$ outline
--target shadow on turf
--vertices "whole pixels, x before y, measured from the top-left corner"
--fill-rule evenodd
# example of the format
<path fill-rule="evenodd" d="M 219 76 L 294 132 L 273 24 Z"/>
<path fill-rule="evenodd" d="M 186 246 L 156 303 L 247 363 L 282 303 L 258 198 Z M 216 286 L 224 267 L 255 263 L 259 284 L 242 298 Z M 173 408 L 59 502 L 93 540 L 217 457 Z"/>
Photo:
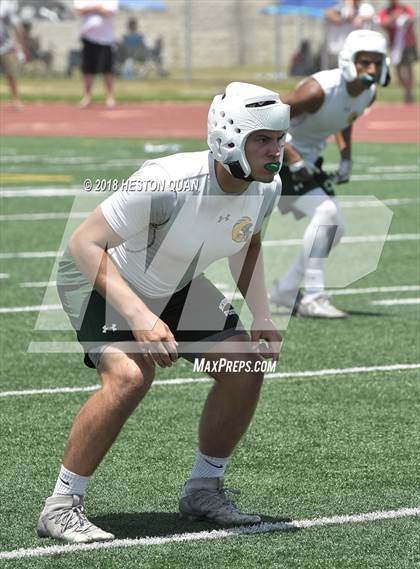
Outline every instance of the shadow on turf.
<path fill-rule="evenodd" d="M 177 513 L 159 512 L 142 512 L 138 513 L 112 513 L 101 516 L 90 518 L 91 521 L 106 531 L 111 531 L 118 539 L 131 538 L 154 537 L 166 536 L 173 534 L 179 534 L 190 533 L 200 531 L 210 531 L 216 529 L 222 529 L 222 526 L 208 521 L 192 521 L 181 519 Z M 291 518 L 281 517 L 274 517 L 261 515 L 262 522 L 271 523 L 292 522 Z M 297 531 L 298 528 L 290 527 L 289 528 L 279 529 L 279 531 Z"/>

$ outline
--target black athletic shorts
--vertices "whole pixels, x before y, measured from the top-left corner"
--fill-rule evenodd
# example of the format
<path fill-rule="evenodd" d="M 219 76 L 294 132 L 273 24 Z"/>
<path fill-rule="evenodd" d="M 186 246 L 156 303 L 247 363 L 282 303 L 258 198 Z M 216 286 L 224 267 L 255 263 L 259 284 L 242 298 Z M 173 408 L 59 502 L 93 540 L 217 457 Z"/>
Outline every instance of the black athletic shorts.
<path fill-rule="evenodd" d="M 95 43 L 85 39 L 82 39 L 83 44 L 82 57 L 82 64 L 81 66 L 83 74 L 89 74 L 112 73 L 113 69 L 113 51 L 111 45 L 103 45 Z"/>
<path fill-rule="evenodd" d="M 247 334 L 235 310 L 220 291 L 204 275 L 200 275 L 185 287 L 166 299 L 152 299 L 136 293 L 152 312 L 167 324 L 179 345 L 179 355 L 191 361 L 197 357 L 202 357 L 205 352 L 202 342 L 206 342 L 205 346 L 213 345 L 233 336 Z M 85 356 L 84 361 L 87 366 L 93 368 L 97 367 L 100 356 L 107 345 L 117 342 L 136 342 L 129 325 L 122 315 L 95 290 L 90 290 L 86 287 L 76 287 L 68 283 L 58 285 L 58 292 L 63 305 L 77 334 L 78 340 L 84 348 Z"/>
<path fill-rule="evenodd" d="M 402 54 L 400 64 L 412 64 L 419 60 L 418 59 L 417 51 L 416 47 L 405 47 Z"/>
<path fill-rule="evenodd" d="M 280 177 L 282 181 L 282 191 L 278 206 L 282 214 L 286 214 L 292 212 L 296 218 L 304 217 L 304 215 L 293 207 L 295 201 L 302 196 L 316 188 L 321 188 L 328 196 L 335 196 L 334 187 L 329 174 L 322 170 L 323 159 L 319 158 L 316 163 L 319 173 L 315 174 L 313 178 L 307 182 L 297 181 L 293 179 L 288 165 L 284 163 L 280 172 Z"/>

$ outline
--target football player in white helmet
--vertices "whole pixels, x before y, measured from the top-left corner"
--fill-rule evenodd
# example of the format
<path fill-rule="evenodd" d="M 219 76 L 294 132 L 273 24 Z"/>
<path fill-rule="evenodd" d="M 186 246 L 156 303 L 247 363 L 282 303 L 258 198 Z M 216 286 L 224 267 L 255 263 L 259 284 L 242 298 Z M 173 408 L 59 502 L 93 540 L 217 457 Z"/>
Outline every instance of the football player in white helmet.
<path fill-rule="evenodd" d="M 181 515 L 193 519 L 208 519 L 221 524 L 244 524 L 261 522 L 260 516 L 242 513 L 228 497 L 224 488 L 224 473 L 231 454 L 249 425 L 256 407 L 264 375 L 261 369 L 262 357 L 277 359 L 282 340 L 271 318 L 261 255 L 261 226 L 276 206 L 281 192 L 280 171 L 286 130 L 289 125 L 290 108 L 273 92 L 255 85 L 233 83 L 214 99 L 209 111 L 208 136 L 210 151 L 183 153 L 147 161 L 120 189 L 102 202 L 74 232 L 60 265 L 57 278 L 59 295 L 85 352 L 85 365 L 97 370 L 102 386 L 83 406 L 74 421 L 53 495 L 47 499 L 38 523 L 38 535 L 70 542 L 110 541 L 114 536 L 91 523 L 83 513 L 82 502 L 89 480 L 130 415 L 147 392 L 153 380 L 156 365 L 169 368 L 180 356 L 192 361 L 197 358 L 206 360 L 203 370 L 215 379 L 201 415 L 195 462 L 178 503 Z M 212 262 L 227 256 L 232 274 L 254 318 L 250 333 L 245 329 L 232 305 L 203 273 Z M 167 470 L 171 472 L 173 457 L 167 456 Z M 142 469 L 152 467 L 139 457 Z"/>
<path fill-rule="evenodd" d="M 376 85 L 386 86 L 390 81 L 386 38 L 377 31 L 357 30 L 349 34 L 339 55 L 338 68 L 316 73 L 303 81 L 289 94 L 281 99 L 291 106 L 291 124 L 287 135 L 284 155 L 285 159 L 281 172 L 283 187 L 279 208 L 282 213 L 293 212 L 297 218 L 308 216 L 311 220 L 304 233 L 303 246 L 297 258 L 286 273 L 274 282 L 270 297 L 273 304 L 291 307 L 300 316 L 322 318 L 347 318 L 347 313 L 333 306 L 325 292 L 324 283 L 324 264 L 332 246 L 336 246 L 345 231 L 338 204 L 334 198 L 333 184 L 343 184 L 350 180 L 352 168 L 352 124 L 375 101 Z M 322 152 L 330 135 L 336 135 L 337 142 L 341 158 L 339 168 L 333 177 L 327 175 L 322 169 Z M 303 296 L 299 291 L 303 284 Z"/>

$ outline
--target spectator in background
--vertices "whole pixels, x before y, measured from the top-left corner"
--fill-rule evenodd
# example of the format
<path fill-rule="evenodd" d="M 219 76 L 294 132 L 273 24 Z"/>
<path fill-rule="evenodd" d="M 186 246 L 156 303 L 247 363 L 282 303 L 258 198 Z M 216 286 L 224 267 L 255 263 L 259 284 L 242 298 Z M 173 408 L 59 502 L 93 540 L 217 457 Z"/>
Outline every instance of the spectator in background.
<path fill-rule="evenodd" d="M 292 55 L 290 69 L 289 74 L 292 76 L 305 76 L 310 75 L 314 73 L 319 70 L 317 65 L 316 58 L 313 54 L 311 50 L 311 46 L 309 40 L 303 40 L 300 45 L 299 50 Z"/>
<path fill-rule="evenodd" d="M 0 0 L 0 67 L 4 74 L 10 90 L 12 105 L 15 110 L 20 110 L 24 107 L 19 99 L 17 81 L 16 77 L 19 64 L 26 60 L 26 50 L 19 18 L 17 14 L 18 8 L 18 4 L 17 0 Z"/>
<path fill-rule="evenodd" d="M 413 90 L 414 81 L 413 64 L 418 60 L 416 40 L 414 29 L 415 13 L 413 9 L 407 4 L 403 4 L 398 0 L 389 0 L 389 5 L 378 13 L 378 20 L 381 26 L 388 32 L 391 51 L 391 61 L 396 67 L 398 78 L 404 90 L 404 98 L 406 103 L 410 103 L 414 101 Z"/>
<path fill-rule="evenodd" d="M 53 54 L 51 50 L 42 51 L 39 39 L 32 34 L 32 23 L 25 21 L 22 24 L 22 32 L 27 52 L 27 63 L 36 62 L 41 62 L 45 67 L 45 69 L 50 70 L 52 64 L 53 58 Z"/>
<path fill-rule="evenodd" d="M 337 59 L 338 55 L 343 48 L 345 40 L 349 33 L 357 29 L 371 29 L 375 13 L 375 9 L 370 3 L 359 0 L 343 0 L 325 11 L 325 16 L 327 24 L 326 33 L 326 61 L 323 62 L 323 68 L 331 69 L 336 67 Z"/>
<path fill-rule="evenodd" d="M 109 109 L 115 106 L 115 101 L 113 93 L 113 53 L 112 49 L 114 40 L 113 29 L 113 17 L 118 8 L 118 0 L 74 0 L 74 6 L 81 16 L 81 23 L 80 36 L 83 43 L 82 58 L 82 70 L 84 81 L 84 94 L 80 104 L 80 108 L 86 108 L 91 104 L 93 83 L 95 75 L 99 73 L 103 74 L 106 91 L 106 105 Z"/>
<path fill-rule="evenodd" d="M 120 48 L 120 57 L 122 61 L 122 76 L 127 79 L 134 79 L 134 66 L 136 61 L 145 61 L 147 57 L 148 48 L 143 34 L 139 33 L 137 20 L 134 18 L 130 18 L 127 23 L 127 33 L 123 36 Z"/>

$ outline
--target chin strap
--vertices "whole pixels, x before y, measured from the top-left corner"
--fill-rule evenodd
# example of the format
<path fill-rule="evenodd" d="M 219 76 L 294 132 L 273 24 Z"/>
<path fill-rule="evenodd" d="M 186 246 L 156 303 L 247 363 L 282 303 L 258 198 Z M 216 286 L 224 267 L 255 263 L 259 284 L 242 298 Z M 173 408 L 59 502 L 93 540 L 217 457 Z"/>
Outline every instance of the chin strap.
<path fill-rule="evenodd" d="M 236 178 L 248 181 L 254 181 L 254 179 L 250 176 L 246 177 L 244 172 L 238 160 L 235 162 L 227 163 L 227 165 L 232 175 Z"/>

